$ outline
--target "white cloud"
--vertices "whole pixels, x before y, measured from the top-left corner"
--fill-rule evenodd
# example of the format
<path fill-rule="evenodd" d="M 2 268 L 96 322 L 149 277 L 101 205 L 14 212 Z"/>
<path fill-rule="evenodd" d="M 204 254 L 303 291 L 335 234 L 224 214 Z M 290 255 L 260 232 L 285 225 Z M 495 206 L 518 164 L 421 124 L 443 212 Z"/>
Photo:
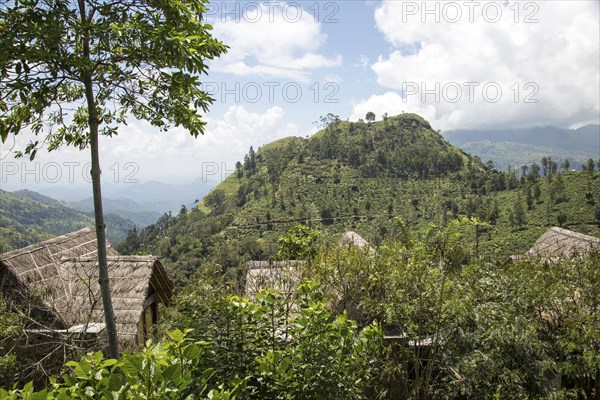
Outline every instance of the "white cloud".
<path fill-rule="evenodd" d="M 353 103 L 353 111 L 350 120 L 365 119 L 367 112 L 375 112 L 377 120 L 380 120 L 383 114 L 386 113 L 391 116 L 400 114 L 406 112 L 416 113 L 432 123 L 436 120 L 436 111 L 434 106 L 413 101 L 409 98 L 404 98 L 396 92 L 389 91 L 382 95 L 374 95 L 365 100 L 359 101 Z M 437 129 L 435 124 L 433 128 Z"/>
<path fill-rule="evenodd" d="M 287 78 L 304 81 L 308 80 L 310 70 L 341 66 L 343 58 L 339 55 L 328 56 L 317 53 L 326 40 L 326 35 L 321 32 L 321 26 L 308 11 L 300 8 L 297 3 L 272 2 L 259 4 L 260 14 L 254 6 L 247 10 L 241 9 L 242 14 L 239 18 L 223 15 L 214 21 L 214 35 L 230 47 L 228 53 L 213 62 L 210 70 L 218 72 L 226 72 L 238 75 L 254 75 Z"/>
<path fill-rule="evenodd" d="M 581 121 L 598 120 L 600 109 L 600 56 L 598 2 L 579 1 L 525 2 L 478 2 L 478 6 L 471 9 L 463 2 L 410 2 L 386 1 L 375 10 L 376 23 L 386 40 L 396 48 L 389 55 L 381 55 L 372 66 L 380 85 L 395 90 L 382 96 L 375 96 L 356 104 L 354 114 L 362 114 L 362 108 L 378 106 L 396 109 L 399 100 L 407 112 L 425 112 L 432 118 L 432 123 L 443 129 L 463 127 L 547 124 L 569 125 Z M 496 103 L 495 89 L 501 87 L 502 93 Z M 453 91 L 460 87 L 462 96 L 459 100 Z M 462 15 L 456 23 L 450 22 L 457 19 L 457 5 Z M 524 23 L 525 19 L 537 19 L 538 23 Z M 486 84 L 491 84 L 489 92 L 485 93 L 483 89 Z M 527 96 L 538 103 L 525 103 Z M 408 95 L 403 104 L 400 94 Z M 478 82 L 479 86 L 468 86 L 470 82 Z M 423 98 L 424 89 L 431 91 Z M 379 114 L 384 110 L 371 109 Z M 425 13 L 425 7 L 432 13 Z M 468 99 L 472 89 L 473 97 Z"/>
<path fill-rule="evenodd" d="M 106 141 L 106 158 L 116 160 L 139 159 L 141 175 L 156 178 L 179 174 L 179 180 L 184 176 L 188 179 L 200 176 L 213 166 L 231 172 L 234 168 L 235 162 L 243 159 L 250 146 L 258 147 L 277 139 L 288 136 L 294 136 L 299 134 L 297 126 L 286 122 L 284 110 L 276 105 L 261 113 L 250 112 L 240 105 L 228 107 L 222 119 L 208 118 L 205 135 L 194 138 L 183 129 L 173 129 L 167 133 L 154 132 L 146 123 L 137 123 L 121 135 L 122 142 L 117 143 L 112 139 Z"/>
<path fill-rule="evenodd" d="M 201 176 L 218 180 L 234 170 L 235 162 L 243 159 L 250 146 L 259 147 L 282 137 L 302 135 L 297 126 L 287 122 L 282 108 L 275 106 L 267 109 L 262 113 L 250 112 L 242 106 L 233 106 L 228 108 L 222 119 L 208 118 L 205 135 L 194 138 L 182 128 L 175 128 L 167 132 L 159 132 L 146 122 L 134 121 L 119 130 L 119 135 L 111 138 L 100 137 L 100 154 L 104 183 L 119 183 L 129 174 L 140 181 L 155 180 L 178 182 L 188 182 Z M 2 148 L 2 183 L 14 188 L 41 185 L 46 187 L 49 183 L 83 183 L 83 173 L 89 173 L 89 148 L 82 151 L 66 146 L 57 151 L 49 152 L 40 150 L 33 163 L 26 159 L 16 160 L 8 153 L 12 147 L 16 150 L 23 149 L 32 136 L 25 133 L 18 136 L 13 147 L 12 137 Z M 54 175 L 57 170 L 62 174 L 61 179 L 55 182 Z"/>

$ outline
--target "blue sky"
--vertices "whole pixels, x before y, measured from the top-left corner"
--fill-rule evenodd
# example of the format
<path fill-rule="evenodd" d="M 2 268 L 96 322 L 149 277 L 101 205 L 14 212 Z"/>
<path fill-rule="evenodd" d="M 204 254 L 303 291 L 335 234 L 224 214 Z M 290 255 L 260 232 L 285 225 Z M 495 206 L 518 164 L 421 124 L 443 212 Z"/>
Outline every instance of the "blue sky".
<path fill-rule="evenodd" d="M 119 137 L 102 140 L 101 154 L 106 180 L 121 184 L 124 175 L 135 170 L 134 178 L 140 181 L 157 180 L 181 183 L 192 180 L 212 170 L 212 179 L 225 176 L 252 146 L 256 148 L 275 139 L 291 135 L 306 136 L 315 133 L 318 117 L 331 112 L 343 119 L 358 120 L 371 110 L 379 117 L 384 113 L 416 112 L 428 120 L 436 130 L 522 127 L 538 125 L 573 127 L 598 122 L 600 111 L 600 25 L 598 1 L 390 1 L 325 1 L 321 0 L 253 2 L 245 1 L 212 1 L 206 18 L 214 27 L 214 35 L 232 47 L 227 55 L 211 63 L 209 75 L 203 78 L 206 88 L 214 93 L 215 102 L 206 118 L 208 122 L 205 136 L 194 140 L 181 128 L 162 134 L 147 124 L 133 120 L 119 131 Z M 66 183 L 67 173 L 74 171 L 75 180 L 81 182 L 89 152 L 64 148 L 56 152 L 39 154 L 34 164 L 15 162 L 8 153 L 13 148 L 22 148 L 29 138 L 24 136 L 2 148 L 3 186 L 8 189 L 58 183 L 43 171 L 50 164 L 62 173 L 59 183 Z M 21 174 L 26 167 L 33 173 Z M 121 171 L 116 180 L 114 171 Z"/>

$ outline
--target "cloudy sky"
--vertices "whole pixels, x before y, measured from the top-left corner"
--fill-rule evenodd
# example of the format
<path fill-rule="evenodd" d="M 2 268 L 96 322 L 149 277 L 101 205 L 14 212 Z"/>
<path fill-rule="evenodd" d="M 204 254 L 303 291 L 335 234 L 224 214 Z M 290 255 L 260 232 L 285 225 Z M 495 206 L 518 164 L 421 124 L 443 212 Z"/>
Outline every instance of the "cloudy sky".
<path fill-rule="evenodd" d="M 236 161 L 242 159 L 250 146 L 255 148 L 281 137 L 312 135 L 316 130 L 318 117 L 331 112 L 343 119 L 358 120 L 371 110 L 380 118 L 381 114 L 417 113 L 429 120 L 435 130 L 524 127 L 538 125 L 573 127 L 599 122 L 600 53 L 599 8 L 598 1 L 364 1 L 344 1 L 254 2 L 244 1 L 212 1 L 206 17 L 214 25 L 214 35 L 231 47 L 228 54 L 211 63 L 209 75 L 204 78 L 204 87 L 215 98 L 204 137 L 194 139 L 181 129 L 162 134 L 145 123 L 133 121 L 119 131 L 119 137 L 103 140 L 101 150 L 104 181 L 120 183 L 127 179 L 140 181 L 157 180 L 176 183 L 188 182 L 202 176 L 217 180 L 232 170 Z M 2 185 L 9 189 L 73 180 L 80 182 L 89 159 L 88 153 L 66 148 L 38 155 L 36 162 L 14 161 L 9 151 L 22 147 L 30 139 L 24 136 L 2 145 Z"/>

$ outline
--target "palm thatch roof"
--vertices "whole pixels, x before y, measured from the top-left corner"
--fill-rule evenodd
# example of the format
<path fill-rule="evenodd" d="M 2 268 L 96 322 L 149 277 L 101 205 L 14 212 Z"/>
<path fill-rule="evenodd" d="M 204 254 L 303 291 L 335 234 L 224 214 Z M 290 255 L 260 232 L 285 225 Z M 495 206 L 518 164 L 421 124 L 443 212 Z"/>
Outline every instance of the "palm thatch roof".
<path fill-rule="evenodd" d="M 61 259 L 97 255 L 97 244 L 95 231 L 89 227 L 84 229 L 63 235 L 19 249 L 14 250 L 0 255 L 0 264 L 2 269 L 7 268 L 13 273 L 20 283 L 27 287 L 31 284 L 38 285 L 46 281 L 54 279 L 57 275 Z M 107 242 L 107 256 L 116 256 L 120 254 Z M 3 284 L 0 283 L 0 290 Z"/>
<path fill-rule="evenodd" d="M 87 228 L 4 254 L 0 256 L 0 289 L 18 301 L 26 300 L 25 295 L 36 295 L 39 299 L 46 326 L 56 329 L 68 329 L 75 325 L 86 325 L 105 322 L 98 280 L 98 269 L 96 235 L 93 229 Z M 125 345 L 135 345 L 138 327 L 142 314 L 150 302 L 155 300 L 167 305 L 171 298 L 173 286 L 158 258 L 151 256 L 122 256 L 107 243 L 107 255 L 109 279 L 119 338 L 120 342 Z"/>
<path fill-rule="evenodd" d="M 600 249 L 600 239 L 598 238 L 571 231 L 563 228 L 553 227 L 544 233 L 525 254 L 525 256 L 541 256 L 545 257 L 560 256 L 566 256 L 583 255 L 587 254 L 594 249 Z"/>
<path fill-rule="evenodd" d="M 112 300 L 117 326 L 119 341 L 124 344 L 135 345 L 137 340 L 138 324 L 149 300 L 156 300 L 168 306 L 172 294 L 173 286 L 158 258 L 153 256 L 113 256 L 108 258 L 108 269 Z M 51 288 L 54 295 L 49 298 L 52 308 L 64 323 L 66 327 L 87 322 L 98 323 L 104 322 L 104 315 L 98 280 L 98 261 L 96 257 L 81 257 L 63 260 L 60 265 L 60 273 Z"/>
<path fill-rule="evenodd" d="M 305 265 L 307 262 L 303 260 L 287 260 L 285 261 L 250 261 L 246 264 L 247 268 L 245 291 L 247 296 L 252 297 L 256 295 L 262 290 L 274 290 L 285 294 L 294 293 L 296 288 L 302 281 L 302 272 L 300 266 Z"/>
<path fill-rule="evenodd" d="M 370 249 L 370 245 L 366 240 L 356 233 L 352 231 L 347 231 L 349 232 L 344 233 L 338 243 L 338 247 L 353 246 L 358 248 L 362 248 L 366 247 Z"/>

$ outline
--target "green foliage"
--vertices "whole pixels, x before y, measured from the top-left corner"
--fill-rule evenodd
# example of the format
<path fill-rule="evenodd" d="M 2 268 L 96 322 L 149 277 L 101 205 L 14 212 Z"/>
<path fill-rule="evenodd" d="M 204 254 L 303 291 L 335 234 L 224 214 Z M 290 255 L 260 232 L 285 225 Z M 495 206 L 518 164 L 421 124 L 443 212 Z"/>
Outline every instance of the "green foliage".
<path fill-rule="evenodd" d="M 14 383 L 18 374 L 19 368 L 15 354 L 7 354 L 0 357 L 0 387 L 11 387 Z"/>
<path fill-rule="evenodd" d="M 434 264 L 422 263 L 400 281 L 402 285 L 397 292 L 404 296 L 389 303 L 398 321 L 415 321 L 414 328 L 408 325 L 404 330 L 422 339 L 424 332 L 433 338 L 431 354 L 434 379 L 427 384 L 434 398 L 541 398 L 574 394 L 590 396 L 593 390 L 584 379 L 596 376 L 600 372 L 598 356 L 595 352 L 600 334 L 596 313 L 598 309 L 597 268 L 591 266 L 599 261 L 596 255 L 586 259 L 564 260 L 548 267 L 545 260 L 535 259 L 515 264 L 504 270 L 488 264 L 471 265 L 457 274 L 444 275 Z M 574 382 L 576 387 L 572 389 L 557 388 L 552 381 L 559 375 L 563 375 L 563 382 Z M 411 304 L 418 305 L 414 314 L 397 314 Z"/>
<path fill-rule="evenodd" d="M 353 249 L 346 251 L 326 249 L 316 257 L 309 269 L 324 281 L 325 292 L 331 293 L 329 300 L 334 306 L 349 299 L 356 319 L 368 323 L 369 317 L 375 316 L 383 322 L 390 339 L 383 361 L 382 385 L 389 390 L 383 398 L 431 399 L 496 398 L 593 398 L 595 391 L 592 380 L 600 373 L 600 358 L 597 352 L 600 335 L 598 315 L 600 308 L 600 279 L 598 269 L 600 254 L 561 260 L 527 259 L 502 268 L 484 261 L 469 262 L 470 247 L 464 241 L 482 221 L 464 219 L 453 222 L 443 229 L 432 227 L 402 240 L 392 240 L 380 247 L 376 253 Z M 400 220 L 397 234 L 403 235 L 403 227 Z M 556 379 L 562 376 L 563 387 L 556 385 Z"/>
<path fill-rule="evenodd" d="M 205 344 L 191 341 L 186 332 L 176 330 L 169 333 L 169 340 L 154 344 L 149 342 L 144 350 L 138 353 L 123 355 L 120 360 L 106 359 L 101 352 L 90 353 L 80 361 L 70 361 L 65 364 L 66 372 L 59 378 L 54 378 L 50 387 L 36 393 L 31 384 L 26 384 L 22 389 L 10 390 L 0 389 L 0 399 L 72 399 L 76 398 L 87 399 L 91 398 L 104 399 L 191 399 L 195 398 L 212 399 L 233 399 L 232 392 L 217 390 L 207 390 L 207 384 L 213 373 L 209 368 L 200 372 L 196 371 L 206 348 Z"/>
<path fill-rule="evenodd" d="M 67 365 L 67 373 L 42 392 L 34 393 L 31 385 L 15 391 L 0 391 L 0 398 L 219 398 L 256 399 L 359 399 L 363 398 L 402 399 L 528 398 L 535 399 L 595 398 L 597 391 L 592 382 L 600 373 L 599 339 L 600 335 L 600 252 L 563 259 L 526 258 L 500 267 L 472 255 L 472 244 L 465 240 L 487 226 L 476 218 L 460 218 L 442 227 L 431 224 L 419 232 L 410 232 L 400 218 L 385 244 L 377 248 L 323 247 L 303 270 L 322 283 L 305 283 L 290 293 L 262 292 L 252 299 L 238 297 L 235 282 L 217 265 L 199 270 L 177 299 L 164 324 L 168 340 L 155 344 L 149 343 L 142 352 L 124 355 L 120 361 L 104 359 L 99 353 Z M 381 321 L 387 336 L 382 347 L 382 330 L 373 321 Z M 563 386 L 555 384 L 560 376 Z"/>
<path fill-rule="evenodd" d="M 252 173 L 244 166 L 213 189 L 218 194 L 202 201 L 184 217 L 171 217 L 166 225 L 163 221 L 140 232 L 140 251 L 160 255 L 171 270 L 187 276 L 202 264 L 215 263 L 232 272 L 243 268 L 246 261 L 276 258 L 277 239 L 299 223 L 321 231 L 322 242 L 335 242 L 344 231 L 355 230 L 375 246 L 383 244 L 397 228 L 394 218 L 401 217 L 409 231 L 424 229 L 430 222 L 442 227 L 459 216 L 475 217 L 488 225 L 481 225 L 478 233 L 464 236 L 480 256 L 502 261 L 506 257 L 526 251 L 547 228 L 556 225 L 560 212 L 567 216 L 567 228 L 600 237 L 595 215 L 595 197 L 600 198 L 600 179 L 576 172 L 557 173 L 551 180 L 540 178 L 541 168 L 536 164 L 532 165 L 524 179 L 516 179 L 515 174 L 485 169 L 479 161 L 451 146 L 421 118 L 413 114 L 403 114 L 369 125 L 326 118 L 326 128 L 307 139 L 289 137 L 266 145 L 254 152 L 255 168 Z M 520 195 L 523 218 L 519 230 L 514 210 Z M 434 162 L 434 158 L 458 161 L 455 166 Z"/>
<path fill-rule="evenodd" d="M 36 393 L 30 383 L 16 390 L 0 389 L 0 399 L 60 399 L 83 398 L 114 399 L 299 399 L 362 399 L 375 373 L 375 361 L 381 346 L 381 330 L 375 323 L 359 332 L 355 323 L 343 315 L 335 317 L 326 309 L 322 293 L 316 284 L 305 284 L 298 287 L 292 311 L 289 296 L 265 292 L 253 300 L 227 295 L 223 292 L 204 290 L 187 293 L 178 300 L 172 324 L 187 324 L 189 329 L 167 331 L 168 340 L 157 343 L 147 342 L 145 349 L 136 353 L 123 355 L 120 360 L 105 359 L 100 352 L 89 354 L 80 361 L 70 361 L 65 364 L 66 372 L 59 378 L 53 379 L 49 387 Z M 197 305 L 207 304 L 198 311 Z"/>
<path fill-rule="evenodd" d="M 129 231 L 125 240 L 117 245 L 117 251 L 122 254 L 133 255 L 140 249 L 141 241 L 137 232 L 137 230 L 135 227 Z"/>
<path fill-rule="evenodd" d="M 9 309 L 5 300 L 2 294 L 0 294 L 0 387 L 10 387 L 18 377 L 19 367 L 16 357 L 11 351 L 15 341 L 24 331 L 24 322 L 20 315 Z"/>
<path fill-rule="evenodd" d="M 203 200 L 204 204 L 205 205 L 210 208 L 213 214 L 216 215 L 222 214 L 226 206 L 225 201 L 225 192 L 221 189 L 215 189 L 208 194 Z"/>
<path fill-rule="evenodd" d="M 91 171 L 98 250 L 98 270 L 109 351 L 112 357 L 119 358 L 118 341 L 110 294 L 105 246 L 105 222 L 102 208 L 98 135 L 113 136 L 131 115 L 165 131 L 172 126 L 182 126 L 195 137 L 203 133 L 205 124 L 200 113 L 206 111 L 213 100 L 201 87 L 199 76 L 207 72 L 207 61 L 225 52 L 227 47 L 210 35 L 212 27 L 205 22 L 206 0 L 179 2 L 161 1 L 157 2 L 80 0 L 76 3 L 66 0 L 10 2 L 0 8 L 0 36 L 10 39 L 0 41 L 0 138 L 4 144 L 8 137 L 29 129 L 37 136 L 44 135 L 43 139 L 29 142 L 24 151 L 32 161 L 40 147 L 46 144 L 51 152 L 64 144 L 83 149 L 89 146 L 91 153 Z"/>
<path fill-rule="evenodd" d="M 389 275 L 389 266 L 376 262 L 376 255 L 369 247 L 359 248 L 352 246 L 339 247 L 334 245 L 322 248 L 308 266 L 308 274 L 321 282 L 328 304 L 337 313 L 345 312 L 351 318 L 364 327 L 375 321 L 383 321 L 385 316 L 383 310 L 383 290 L 386 279 Z"/>
<path fill-rule="evenodd" d="M 595 167 L 595 163 L 593 159 L 589 158 L 586 162 L 582 167 L 582 170 L 589 173 L 592 177 L 593 176 Z"/>
<path fill-rule="evenodd" d="M 210 344 L 202 360 L 202 368 L 213 368 L 215 382 L 225 382 L 225 387 L 238 386 L 237 398 L 242 399 L 358 399 L 364 397 L 364 392 L 371 382 L 375 368 L 374 362 L 381 346 L 381 330 L 374 324 L 359 332 L 355 323 L 343 315 L 335 317 L 326 309 L 323 294 L 314 283 L 300 286 L 294 296 L 266 292 L 259 295 L 253 300 L 223 295 L 217 299 L 205 291 L 191 292 L 179 298 L 176 305 L 177 313 L 171 317 L 173 325 L 190 325 L 194 339 Z"/>
<path fill-rule="evenodd" d="M 520 196 L 518 196 L 513 206 L 512 213 L 514 224 L 518 229 L 519 229 L 523 228 L 521 227 L 526 224 L 526 219 L 525 212 L 523 207 L 522 200 Z"/>
<path fill-rule="evenodd" d="M 201 17 L 206 9 L 204 1 L 180 3 L 161 2 L 140 4 L 134 1 L 111 2 L 86 0 L 78 5 L 67 1 L 16 2 L 0 10 L 0 35 L 12 38 L 1 42 L 0 51 L 3 55 L 0 61 L 0 106 L 4 111 L 0 120 L 0 131 L 3 143 L 10 134 L 17 134 L 27 125 L 37 134 L 46 130 L 50 149 L 54 149 L 65 143 L 82 148 L 88 145 L 88 115 L 91 110 L 97 115 L 97 122 L 102 124 L 100 134 L 111 136 L 130 114 L 166 131 L 171 124 L 186 127 L 195 137 L 204 130 L 199 111 L 205 111 L 212 99 L 199 88 L 198 75 L 207 72 L 206 60 L 216 57 L 226 51 L 226 46 L 210 36 L 211 26 Z M 39 142 L 32 142 L 26 149 L 26 153 L 34 156 Z M 92 98 L 95 109 L 90 110 L 89 96 L 85 88 L 93 90 Z M 74 112 L 69 113 L 61 107 L 67 104 L 73 105 Z"/>
<path fill-rule="evenodd" d="M 310 228 L 301 224 L 297 224 L 290 230 L 278 238 L 278 254 L 281 260 L 302 260 L 312 258 L 316 252 L 316 243 L 319 237 L 319 231 Z"/>

